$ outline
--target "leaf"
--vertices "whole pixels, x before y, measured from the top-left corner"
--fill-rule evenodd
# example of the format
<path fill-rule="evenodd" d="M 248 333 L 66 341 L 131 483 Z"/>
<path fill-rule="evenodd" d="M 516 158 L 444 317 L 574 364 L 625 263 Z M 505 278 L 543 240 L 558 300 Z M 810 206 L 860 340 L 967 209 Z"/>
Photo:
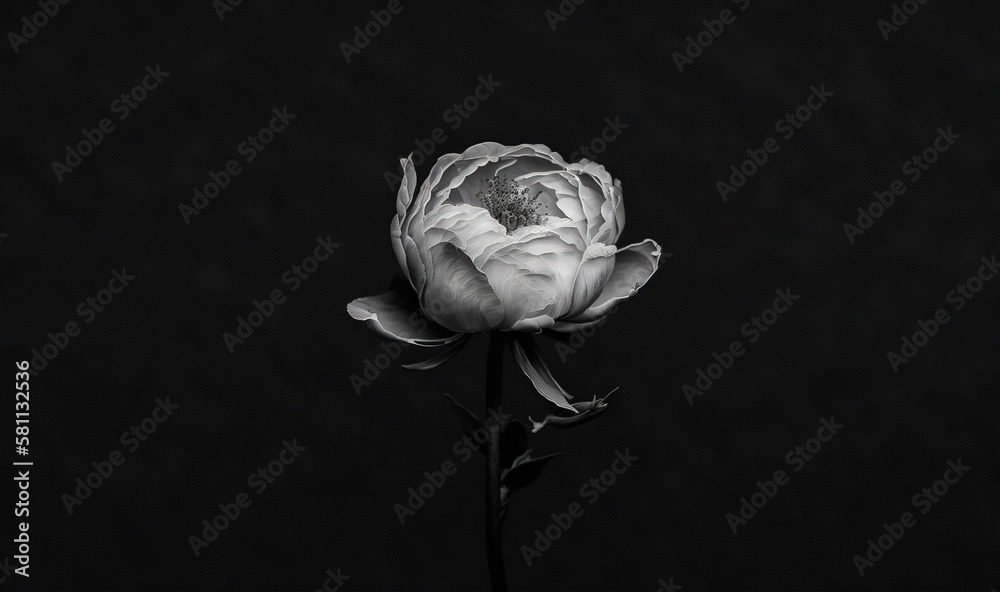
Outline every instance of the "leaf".
<path fill-rule="evenodd" d="M 536 433 L 546 425 L 550 425 L 560 428 L 567 428 L 587 422 L 601 415 L 606 410 L 607 406 L 606 399 L 620 387 L 616 387 L 606 395 L 600 398 L 595 397 L 592 401 L 587 401 L 571 405 L 580 413 L 574 416 L 558 416 L 549 414 L 540 422 L 533 420 L 529 415 L 528 419 L 533 425 L 532 433 Z"/>
<path fill-rule="evenodd" d="M 476 430 L 484 428 L 483 422 L 475 415 L 460 403 L 449 393 L 444 393 L 444 396 L 450 400 L 454 411 L 461 422 L 464 433 L 475 443 L 475 439 L 474 434 Z M 486 443 L 481 445 L 477 445 L 477 449 L 484 454 L 486 453 Z"/>
<path fill-rule="evenodd" d="M 523 454 L 526 450 L 528 435 L 528 429 L 524 424 L 516 420 L 507 423 L 500 435 L 500 456 L 501 468 L 506 468 L 511 467 L 514 461 Z"/>
<path fill-rule="evenodd" d="M 511 468 L 505 471 L 501 479 L 502 483 L 508 487 L 512 491 L 523 488 L 529 485 L 537 479 L 540 475 L 542 470 L 550 459 L 564 453 L 560 452 L 536 458 L 530 458 L 530 449 L 515 460 Z"/>

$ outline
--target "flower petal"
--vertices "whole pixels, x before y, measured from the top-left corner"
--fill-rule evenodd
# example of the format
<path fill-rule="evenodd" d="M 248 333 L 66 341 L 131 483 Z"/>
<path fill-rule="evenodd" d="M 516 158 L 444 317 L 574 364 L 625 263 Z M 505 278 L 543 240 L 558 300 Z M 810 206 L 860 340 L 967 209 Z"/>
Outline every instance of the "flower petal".
<path fill-rule="evenodd" d="M 347 306 L 347 311 L 354 319 L 364 321 L 369 327 L 385 337 L 424 347 L 437 347 L 446 345 L 462 338 L 462 334 L 445 329 L 422 315 L 414 294 L 408 290 L 393 290 L 379 295 L 360 298 L 353 301 Z M 415 313 L 418 318 L 413 321 Z"/>
<path fill-rule="evenodd" d="M 464 333 L 461 338 L 448 345 L 432 357 L 423 361 L 401 366 L 408 370 L 428 370 L 436 367 L 447 361 L 463 349 L 470 339 L 470 335 Z"/>
<path fill-rule="evenodd" d="M 641 243 L 633 244 L 618 250 L 615 256 L 615 266 L 600 295 L 583 313 L 575 317 L 561 320 L 573 323 L 586 323 L 598 320 L 607 314 L 614 304 L 627 299 L 643 286 L 657 269 L 661 253 L 660 246 L 650 238 Z"/>
<path fill-rule="evenodd" d="M 409 272 L 408 276 L 411 284 L 418 294 L 425 284 L 425 267 L 418 248 L 413 238 L 404 234 L 401 238 L 406 257 L 406 262 Z"/>
<path fill-rule="evenodd" d="M 607 193 L 608 199 L 602 204 L 601 213 L 604 222 L 594 237 L 593 241 L 608 244 L 614 244 L 617 240 L 624 226 L 624 208 L 621 189 L 619 181 L 614 185 L 609 185 L 603 186 Z"/>
<path fill-rule="evenodd" d="M 505 146 L 491 141 L 472 146 L 459 155 L 455 164 L 436 182 L 432 186 L 431 209 L 447 201 L 454 203 L 467 203 L 479 206 L 475 193 L 484 188 L 484 180 L 503 172 L 512 180 L 520 175 L 541 171 L 564 170 L 567 164 L 558 153 L 552 152 L 547 146 L 525 144 L 514 146 Z"/>
<path fill-rule="evenodd" d="M 391 223 L 390 232 L 392 246 L 400 268 L 407 280 L 413 285 L 407 261 L 406 251 L 403 244 L 403 235 L 402 226 L 407 214 L 407 208 L 411 204 L 416 183 L 416 174 L 411 158 L 399 160 L 404 174 L 397 194 L 396 207 L 397 212 Z"/>
<path fill-rule="evenodd" d="M 526 374 L 540 394 L 553 403 L 558 406 L 577 414 L 577 410 L 567 401 L 572 397 L 559 385 L 551 374 L 547 366 L 538 354 L 532 336 L 528 334 L 517 334 L 513 341 L 513 350 L 515 358 L 522 370 Z"/>
<path fill-rule="evenodd" d="M 397 215 L 401 222 L 405 217 L 408 207 L 411 203 L 417 186 L 415 168 L 411 155 L 406 159 L 400 159 L 400 164 L 404 174 L 397 195 Z"/>
<path fill-rule="evenodd" d="M 590 243 L 605 221 L 601 214 L 601 208 L 606 199 L 601 187 L 594 178 L 585 173 L 566 172 L 566 175 L 573 180 L 577 188 L 577 193 L 586 221 L 586 228 L 585 239 Z"/>
<path fill-rule="evenodd" d="M 542 315 L 519 320 L 512 326 L 508 329 L 504 329 L 504 331 L 511 331 L 539 333 L 544 329 L 552 327 L 555 323 L 554 319 L 550 316 L 546 315 Z"/>
<path fill-rule="evenodd" d="M 525 227 L 531 229 L 521 236 L 522 228 L 512 234 L 518 240 L 493 252 L 481 267 L 503 304 L 505 316 L 502 327 L 509 328 L 522 319 L 546 314 L 556 319 L 568 311 L 573 279 L 583 252 L 577 245 L 567 242 L 558 230 L 540 227 Z M 560 231 L 569 238 L 575 233 L 575 229 L 565 228 Z"/>
<path fill-rule="evenodd" d="M 544 333 L 549 337 L 565 343 L 571 338 L 570 334 L 578 332 L 590 327 L 597 327 L 606 319 L 602 318 L 595 321 L 579 323 L 568 321 L 558 321 Z"/>
<path fill-rule="evenodd" d="M 604 185 L 612 185 L 613 181 L 611 176 L 606 170 L 604 166 L 598 163 L 585 159 L 586 162 L 582 161 L 578 163 L 570 163 L 567 167 L 568 170 L 576 172 L 584 172 L 597 180 Z"/>
<path fill-rule="evenodd" d="M 400 226 L 400 217 L 393 217 L 390 227 L 390 232 L 391 244 L 399 266 L 405 278 L 412 283 L 408 266 L 405 249 L 403 245 L 403 238 Z"/>
<path fill-rule="evenodd" d="M 467 204 L 455 205 L 446 202 L 427 215 L 425 222 L 425 230 L 428 248 L 439 241 L 438 236 L 444 237 L 438 230 L 448 230 L 451 235 L 459 240 L 455 243 L 474 261 L 491 244 L 503 239 L 506 234 L 506 228 L 493 218 L 487 210 Z"/>
<path fill-rule="evenodd" d="M 443 327 L 462 333 L 484 332 L 498 327 L 504 319 L 504 305 L 491 286 L 485 274 L 476 267 L 468 256 L 451 242 L 437 244 L 427 249 L 428 258 L 426 287 L 420 299 L 422 309 Z"/>
<path fill-rule="evenodd" d="M 574 281 L 572 301 L 566 316 L 571 318 L 583 313 L 601 294 L 615 267 L 615 257 L 617 250 L 615 246 L 596 243 L 589 246 L 583 256 Z"/>

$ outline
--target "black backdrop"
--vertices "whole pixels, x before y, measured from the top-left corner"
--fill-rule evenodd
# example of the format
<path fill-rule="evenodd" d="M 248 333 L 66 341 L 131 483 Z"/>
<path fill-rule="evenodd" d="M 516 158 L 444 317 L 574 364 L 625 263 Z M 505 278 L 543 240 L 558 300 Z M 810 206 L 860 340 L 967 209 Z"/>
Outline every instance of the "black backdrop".
<path fill-rule="evenodd" d="M 67 3 L 19 47 L 3 49 L 0 106 L 5 132 L 0 219 L 2 362 L 6 374 L 54 339 L 66 345 L 30 380 L 31 428 L 30 468 L 30 580 L 7 574 L 1 590 L 314 590 L 339 569 L 343 590 L 485 590 L 481 456 L 464 463 L 453 447 L 463 434 L 442 392 L 482 410 L 487 338 L 481 336 L 444 367 L 415 375 L 399 367 L 426 354 L 410 348 L 357 393 L 350 380 L 381 352 L 381 338 L 344 312 L 351 299 L 384 291 L 398 272 L 387 235 L 395 197 L 390 174 L 419 141 L 431 154 L 416 171 L 422 180 L 437 157 L 483 141 L 544 144 L 568 157 L 619 121 L 617 135 L 594 156 L 623 184 L 628 221 L 618 246 L 655 238 L 671 256 L 640 293 L 570 354 L 539 337 L 550 366 L 568 390 L 586 398 L 620 386 L 603 418 L 571 430 L 542 429 L 530 442 L 537 454 L 565 450 L 530 488 L 517 493 L 503 530 L 512 590 L 777 590 L 990 590 L 997 587 L 996 306 L 1000 286 L 989 282 L 960 311 L 946 296 L 996 253 L 997 52 L 995 3 L 906 2 L 913 14 L 885 39 L 877 22 L 893 15 L 892 3 L 764 2 L 521 4 L 494 6 L 408 1 L 348 63 L 342 48 L 385 2 L 310 4 L 246 0 L 221 16 L 209 1 L 192 3 Z M 552 411 L 507 356 L 504 409 L 523 421 Z M 276 288 L 288 298 L 232 354 L 222 338 Z M 586 510 L 529 568 L 520 551 L 574 501 Z M 886 357 L 941 307 L 951 318 L 897 373 Z M 394 508 L 448 459 L 459 469 L 402 525 Z M 196 557 L 188 540 L 243 491 L 252 503 Z M 917 521 L 861 576 L 854 560 L 906 511 Z M 772 136 L 779 147 L 738 190 L 722 199 L 717 185 Z M 844 229 L 897 178 L 907 189 L 852 243 Z M 627 449 L 639 459 L 590 506 L 579 490 Z M 58 178 L 52 166 L 106 117 L 114 126 L 74 170 Z M 754 343 L 740 330 L 787 288 L 800 298 Z M 179 210 L 232 159 L 241 171 L 187 223 Z M 251 163 L 239 146 L 284 107 L 295 117 Z M 734 534 L 729 517 L 779 469 L 790 477 Z M 747 351 L 689 403 L 684 391 L 736 339 Z M 340 245 L 293 292 L 281 276 L 313 252 L 318 237 Z M 950 126 L 958 137 L 917 180 L 900 168 Z M 675 57 L 725 8 L 736 17 L 680 72 Z M 275 459 L 292 440 L 305 449 L 263 492 L 246 477 Z M 821 87 L 830 95 L 788 139 L 774 124 Z M 786 458 L 831 418 L 844 426 L 796 471 Z M 40 4 L 18 0 L 0 9 L 1 30 L 17 34 Z M 970 469 L 934 504 L 915 500 L 958 460 Z M 66 499 L 95 468 L 114 469 L 70 514 Z M 159 65 L 164 73 L 126 115 L 119 98 Z M 448 112 L 491 76 L 496 85 L 464 120 Z M 142 443 L 119 436 L 153 416 L 166 420 Z M 133 278 L 119 294 L 100 293 L 123 267 Z M 17 485 L 7 476 L 3 513 L 13 510 Z M 167 397 L 176 408 L 168 417 L 152 409 Z M 3 520 L 6 541 L 16 536 L 16 521 Z M 16 568 L 10 541 L 0 552 Z M 105 463 L 117 449 L 124 463 Z"/>

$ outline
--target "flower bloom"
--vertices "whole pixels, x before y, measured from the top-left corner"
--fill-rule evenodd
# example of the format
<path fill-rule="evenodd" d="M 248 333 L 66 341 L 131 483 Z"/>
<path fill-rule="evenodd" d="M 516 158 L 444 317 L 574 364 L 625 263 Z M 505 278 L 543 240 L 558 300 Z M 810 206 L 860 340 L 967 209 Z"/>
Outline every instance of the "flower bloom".
<path fill-rule="evenodd" d="M 391 240 L 401 271 L 413 288 L 357 299 L 348 305 L 348 312 L 388 338 L 428 347 L 462 344 L 467 334 L 496 330 L 529 333 L 547 330 L 571 332 L 600 321 L 615 305 L 631 297 L 657 270 L 661 247 L 651 239 L 617 249 L 615 245 L 625 223 L 621 183 L 610 176 L 602 165 L 586 160 L 570 164 L 543 145 L 506 146 L 483 142 L 459 154 L 446 154 L 438 160 L 416 194 L 416 173 L 411 159 L 401 160 L 404 176 L 397 196 L 396 214 L 391 223 Z M 515 339 L 515 357 L 537 387 L 552 377 L 524 338 Z M 556 394 L 569 396 L 551 380 Z M 564 399 L 555 404 L 574 410 Z M 414 311 L 426 318 L 414 323 Z"/>

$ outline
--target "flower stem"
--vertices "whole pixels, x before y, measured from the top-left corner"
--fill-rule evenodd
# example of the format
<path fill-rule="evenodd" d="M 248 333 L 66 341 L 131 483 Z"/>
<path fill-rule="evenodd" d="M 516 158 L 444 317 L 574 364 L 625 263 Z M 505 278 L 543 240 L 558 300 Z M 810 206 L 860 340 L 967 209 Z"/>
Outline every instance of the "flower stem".
<path fill-rule="evenodd" d="M 500 462 L 500 436 L 501 426 L 495 421 L 486 421 L 488 433 L 488 456 L 486 476 L 486 511 L 485 516 L 488 562 L 492 592 L 506 592 L 507 588 L 501 539 Z M 501 403 L 503 359 L 507 335 L 498 331 L 490 333 L 490 342 L 487 356 L 486 399 L 486 418 L 499 417 L 499 408 Z"/>

